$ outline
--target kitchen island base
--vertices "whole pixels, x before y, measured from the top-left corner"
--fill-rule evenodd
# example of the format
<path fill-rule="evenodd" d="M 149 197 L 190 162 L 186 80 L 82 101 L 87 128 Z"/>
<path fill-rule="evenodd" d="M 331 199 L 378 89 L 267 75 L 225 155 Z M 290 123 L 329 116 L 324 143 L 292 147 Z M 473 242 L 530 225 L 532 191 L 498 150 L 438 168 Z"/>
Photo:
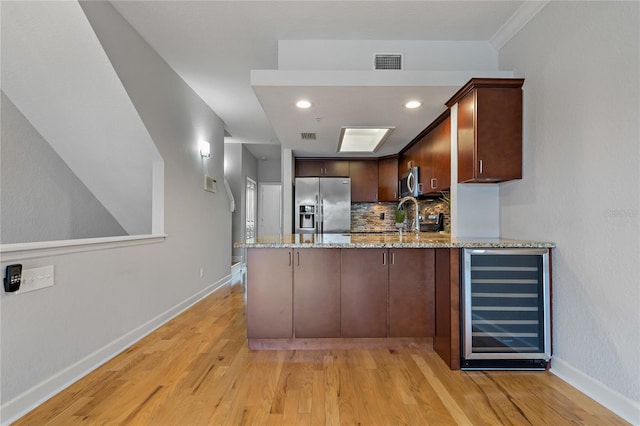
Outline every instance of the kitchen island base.
<path fill-rule="evenodd" d="M 383 348 L 387 349 L 416 347 L 433 349 L 453 371 L 461 367 L 460 292 L 460 250 L 464 248 L 496 249 L 553 248 L 554 243 L 499 239 L 454 239 L 447 235 L 421 233 L 404 237 L 397 235 L 338 235 L 328 234 L 264 237 L 237 245 L 247 248 L 247 334 L 249 350 L 303 350 Z"/>

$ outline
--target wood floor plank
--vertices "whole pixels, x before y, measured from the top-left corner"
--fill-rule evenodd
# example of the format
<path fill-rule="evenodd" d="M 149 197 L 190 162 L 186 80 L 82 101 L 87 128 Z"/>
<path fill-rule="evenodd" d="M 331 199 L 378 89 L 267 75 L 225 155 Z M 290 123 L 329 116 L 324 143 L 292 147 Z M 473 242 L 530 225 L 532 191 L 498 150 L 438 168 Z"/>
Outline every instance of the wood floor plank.
<path fill-rule="evenodd" d="M 252 351 L 247 346 L 244 290 L 240 285 L 222 288 L 18 420 L 14 425 L 132 425 L 136 426 L 245 425 L 291 426 L 296 425 L 475 425 L 523 424 L 540 425 L 625 425 L 624 421 L 549 372 L 475 372 L 453 371 L 428 347 L 409 347 L 390 350 L 378 347 L 353 350 L 285 350 Z"/>

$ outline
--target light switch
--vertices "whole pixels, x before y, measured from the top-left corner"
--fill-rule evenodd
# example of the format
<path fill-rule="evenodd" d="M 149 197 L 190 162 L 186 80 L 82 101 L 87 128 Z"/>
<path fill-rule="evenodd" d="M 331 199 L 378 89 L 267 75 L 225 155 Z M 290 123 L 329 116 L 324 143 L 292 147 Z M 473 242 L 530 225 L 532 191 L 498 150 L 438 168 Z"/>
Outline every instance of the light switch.
<path fill-rule="evenodd" d="M 204 186 L 204 190 L 210 192 L 215 193 L 217 190 L 217 184 L 216 180 L 211 177 L 207 175 L 205 175 Z"/>

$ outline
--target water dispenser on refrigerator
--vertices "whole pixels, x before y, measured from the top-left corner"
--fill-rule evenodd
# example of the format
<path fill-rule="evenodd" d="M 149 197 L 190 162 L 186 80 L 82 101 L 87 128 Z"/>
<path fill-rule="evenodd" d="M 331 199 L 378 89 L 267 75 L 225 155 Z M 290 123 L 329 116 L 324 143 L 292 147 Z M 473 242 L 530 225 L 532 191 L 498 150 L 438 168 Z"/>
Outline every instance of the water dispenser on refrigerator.
<path fill-rule="evenodd" d="M 300 232 L 304 233 L 306 231 L 315 231 L 316 227 L 315 215 L 316 215 L 315 209 L 315 205 L 311 204 L 300 204 L 299 209 L 299 216 Z"/>

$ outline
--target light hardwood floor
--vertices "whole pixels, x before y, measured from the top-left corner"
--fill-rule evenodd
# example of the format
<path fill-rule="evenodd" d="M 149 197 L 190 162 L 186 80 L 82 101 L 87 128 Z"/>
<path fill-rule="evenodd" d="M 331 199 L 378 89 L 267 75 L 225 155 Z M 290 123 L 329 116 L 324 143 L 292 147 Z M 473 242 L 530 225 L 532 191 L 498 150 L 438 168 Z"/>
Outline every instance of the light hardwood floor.
<path fill-rule="evenodd" d="M 382 350 L 248 351 L 246 339 L 243 290 L 239 285 L 221 289 L 19 420 L 14 425 L 120 425 L 336 425 L 341 424 L 378 425 L 563 425 L 567 424 L 602 425 L 626 424 L 623 420 L 548 372 L 473 372 L 451 371 L 432 350 L 418 349 Z"/>

